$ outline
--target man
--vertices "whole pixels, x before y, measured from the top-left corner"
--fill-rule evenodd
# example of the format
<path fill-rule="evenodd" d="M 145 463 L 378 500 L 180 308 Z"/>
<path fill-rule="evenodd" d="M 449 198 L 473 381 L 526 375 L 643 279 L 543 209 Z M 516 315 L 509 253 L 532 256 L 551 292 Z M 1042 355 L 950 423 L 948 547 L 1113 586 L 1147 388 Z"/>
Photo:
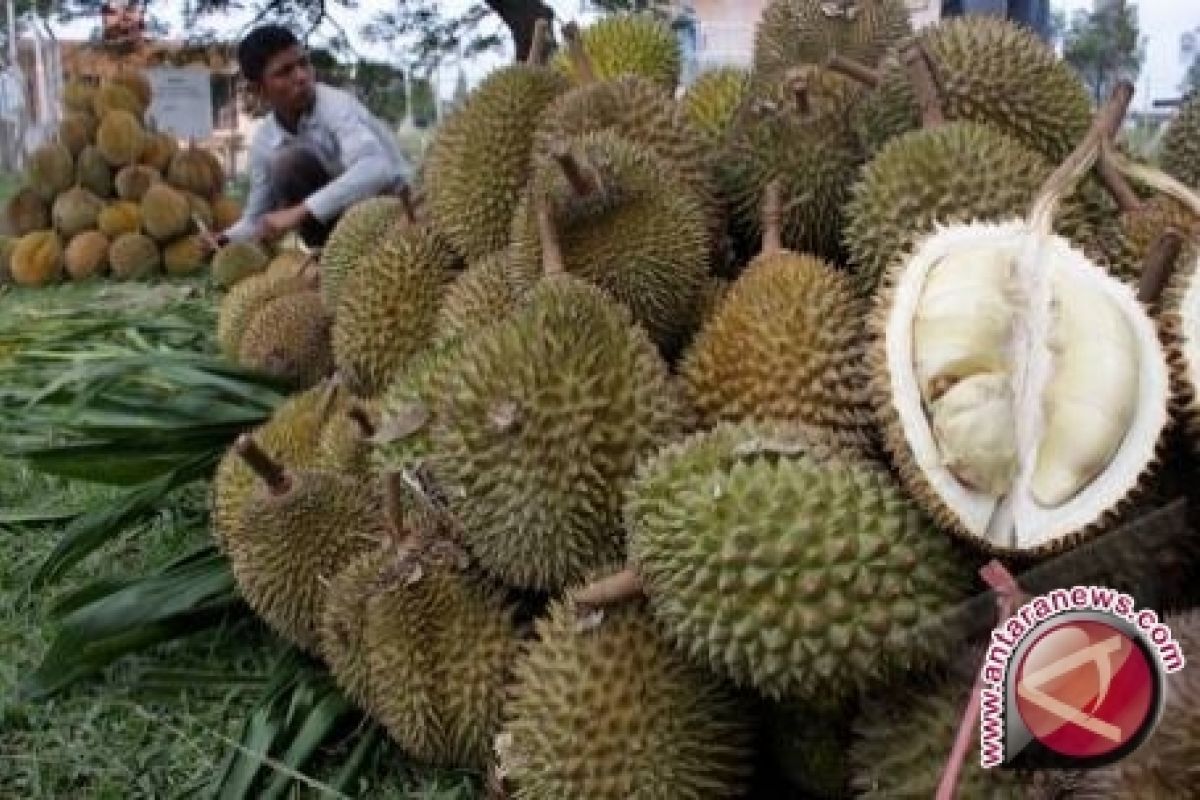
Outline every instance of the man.
<path fill-rule="evenodd" d="M 390 130 L 349 93 L 317 82 L 305 49 L 290 31 L 275 24 L 255 28 L 239 45 L 238 60 L 244 78 L 269 111 L 253 138 L 249 153 L 251 184 L 241 219 L 214 239 L 213 245 L 255 239 L 270 241 L 295 230 L 309 247 L 322 247 L 344 209 L 371 196 L 400 191 L 410 180 L 412 171 Z"/>

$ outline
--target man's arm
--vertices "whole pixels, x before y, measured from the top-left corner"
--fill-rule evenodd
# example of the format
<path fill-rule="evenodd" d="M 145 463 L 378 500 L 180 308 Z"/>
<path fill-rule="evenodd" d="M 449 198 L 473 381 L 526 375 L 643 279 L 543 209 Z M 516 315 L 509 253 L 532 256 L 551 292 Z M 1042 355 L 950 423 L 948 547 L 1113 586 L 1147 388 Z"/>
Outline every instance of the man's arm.
<path fill-rule="evenodd" d="M 228 242 L 245 241 L 257 237 L 259 224 L 262 217 L 272 210 L 273 201 L 267 168 L 267 160 L 259 148 L 251 148 L 249 168 L 250 174 L 250 186 L 241 217 L 236 222 L 223 232 L 219 232 L 218 241 L 222 245 Z"/>
<path fill-rule="evenodd" d="M 312 216 L 322 223 L 327 223 L 350 205 L 378 194 L 393 185 L 398 177 L 407 180 L 408 174 L 399 173 L 383 146 L 376 137 L 368 121 L 368 111 L 352 97 L 342 97 L 333 110 L 328 121 L 340 145 L 342 162 L 346 168 L 340 176 L 306 199 L 305 205 Z"/>

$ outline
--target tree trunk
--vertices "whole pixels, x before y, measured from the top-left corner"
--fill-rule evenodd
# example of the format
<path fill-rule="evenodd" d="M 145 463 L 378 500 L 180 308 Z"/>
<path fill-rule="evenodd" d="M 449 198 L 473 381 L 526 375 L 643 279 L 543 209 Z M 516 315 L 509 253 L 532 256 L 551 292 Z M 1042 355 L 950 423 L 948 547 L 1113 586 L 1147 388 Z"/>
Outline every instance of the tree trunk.
<path fill-rule="evenodd" d="M 511 33 L 516 49 L 516 61 L 525 61 L 531 48 L 535 26 L 538 19 L 544 18 L 549 21 L 554 20 L 554 11 L 540 0 L 485 0 L 487 6 L 501 18 Z"/>

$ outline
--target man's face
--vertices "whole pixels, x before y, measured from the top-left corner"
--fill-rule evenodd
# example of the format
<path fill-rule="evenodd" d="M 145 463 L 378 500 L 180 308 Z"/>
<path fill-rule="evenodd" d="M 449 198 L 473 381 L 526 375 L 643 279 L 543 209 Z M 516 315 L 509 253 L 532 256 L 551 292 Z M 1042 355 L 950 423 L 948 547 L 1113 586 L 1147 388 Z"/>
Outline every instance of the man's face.
<path fill-rule="evenodd" d="M 296 112 L 306 109 L 312 102 L 315 96 L 314 72 L 306 52 L 297 44 L 278 53 L 270 59 L 263 74 L 260 89 L 263 100 L 272 108 L 279 111 Z"/>

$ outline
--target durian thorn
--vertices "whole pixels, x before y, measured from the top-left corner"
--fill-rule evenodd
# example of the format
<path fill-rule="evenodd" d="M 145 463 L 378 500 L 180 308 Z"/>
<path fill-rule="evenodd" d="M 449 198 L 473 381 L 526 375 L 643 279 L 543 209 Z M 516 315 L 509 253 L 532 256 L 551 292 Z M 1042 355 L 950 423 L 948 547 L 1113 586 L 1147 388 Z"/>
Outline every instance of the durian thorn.
<path fill-rule="evenodd" d="M 954 800 L 959 777 L 969 750 L 973 742 L 981 706 L 983 670 L 976 670 L 976 676 L 969 700 L 958 728 L 952 749 L 945 766 L 935 796 L 937 800 Z M 1000 561 L 993 560 L 980 569 L 980 575 L 996 594 L 998 625 L 1014 613 L 1023 599 L 1023 595 L 1015 579 Z"/>
<path fill-rule="evenodd" d="M 1159 235 L 1145 256 L 1140 277 L 1138 296 L 1140 301 L 1149 305 L 1157 303 L 1169 280 L 1181 252 L 1184 240 L 1182 233 L 1174 228 L 1169 228 Z"/>
<path fill-rule="evenodd" d="M 526 64 L 533 66 L 540 66 L 544 64 L 550 27 L 549 21 L 544 17 L 539 17 L 535 22 L 530 47 L 526 57 Z"/>
<path fill-rule="evenodd" d="M 1113 160 L 1113 148 L 1110 141 L 1106 141 L 1101 151 L 1097 165 L 1097 172 L 1102 182 L 1122 213 L 1135 213 L 1145 205 L 1133 189 Z"/>
<path fill-rule="evenodd" d="M 347 415 L 357 426 L 359 436 L 364 439 L 370 439 L 374 437 L 376 429 L 367 412 L 361 405 L 355 404 L 348 410 Z"/>
<path fill-rule="evenodd" d="M 640 576 L 634 569 L 628 568 L 612 575 L 596 580 L 575 592 L 573 598 L 578 605 L 592 607 L 606 607 L 636 598 L 644 594 L 644 587 Z"/>
<path fill-rule="evenodd" d="M 1108 157 L 1112 164 L 1124 175 L 1176 200 L 1186 207 L 1191 214 L 1200 219 L 1200 195 L 1172 176 L 1158 169 L 1132 162 L 1114 148 L 1110 147 Z"/>
<path fill-rule="evenodd" d="M 841 55 L 834 52 L 828 58 L 825 64 L 826 68 L 834 72 L 861 84 L 868 88 L 876 88 L 882 81 L 881 72 L 861 62 Z"/>
<path fill-rule="evenodd" d="M 547 201 L 543 198 L 536 201 L 536 215 L 542 254 L 542 267 L 545 275 L 558 275 L 566 272 L 564 259 L 557 233 L 550 212 Z"/>
<path fill-rule="evenodd" d="M 762 203 L 762 254 L 776 253 L 783 250 L 782 235 L 782 201 L 783 183 L 782 179 L 777 177 L 770 180 L 764 188 Z"/>
<path fill-rule="evenodd" d="M 1059 202 L 1092 167 L 1109 138 L 1109 131 L 1119 129 L 1134 94 L 1134 86 L 1129 80 L 1120 80 L 1114 87 L 1109 97 L 1097 112 L 1086 136 L 1044 182 L 1031 207 L 1029 217 L 1031 226 L 1042 235 L 1047 235 L 1051 232 L 1055 211 Z"/>
<path fill-rule="evenodd" d="M 578 74 L 579 82 L 586 84 L 595 83 L 597 79 L 594 67 L 590 57 L 586 52 L 583 43 L 580 30 L 576 23 L 570 22 L 563 26 L 563 35 L 567 44 L 568 54 Z"/>
<path fill-rule="evenodd" d="M 923 127 L 930 128 L 940 126 L 946 122 L 932 59 L 922 45 L 914 43 L 904 51 L 903 60 L 909 80 L 918 102 Z"/>
<path fill-rule="evenodd" d="M 291 479 L 284 467 L 269 456 L 259 445 L 248 432 L 239 436 L 234 446 L 235 451 L 252 471 L 257 475 L 274 495 L 283 495 L 291 488 Z"/>
<path fill-rule="evenodd" d="M 578 160 L 571 151 L 568 142 L 557 140 L 550 145 L 550 154 L 559 166 L 575 193 L 582 198 L 597 192 L 596 182 L 586 175 Z"/>

